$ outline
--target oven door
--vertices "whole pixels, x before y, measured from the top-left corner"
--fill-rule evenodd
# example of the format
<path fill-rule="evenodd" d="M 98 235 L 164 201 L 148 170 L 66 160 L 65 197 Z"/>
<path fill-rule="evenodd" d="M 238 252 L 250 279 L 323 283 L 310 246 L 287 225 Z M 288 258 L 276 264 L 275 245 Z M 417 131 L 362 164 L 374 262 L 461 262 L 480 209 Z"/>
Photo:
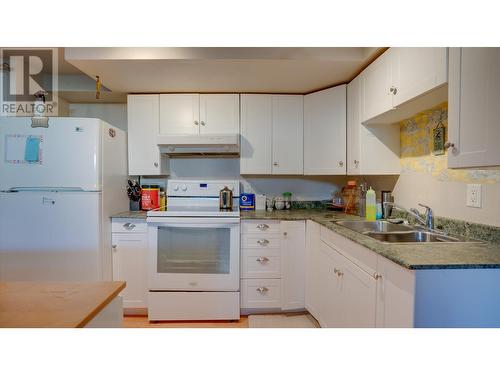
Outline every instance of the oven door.
<path fill-rule="evenodd" d="M 148 219 L 148 227 L 150 263 L 150 281 L 149 286 L 151 291 L 169 290 L 174 291 L 239 291 L 239 271 L 240 231 L 239 218 L 177 218 L 155 217 Z"/>

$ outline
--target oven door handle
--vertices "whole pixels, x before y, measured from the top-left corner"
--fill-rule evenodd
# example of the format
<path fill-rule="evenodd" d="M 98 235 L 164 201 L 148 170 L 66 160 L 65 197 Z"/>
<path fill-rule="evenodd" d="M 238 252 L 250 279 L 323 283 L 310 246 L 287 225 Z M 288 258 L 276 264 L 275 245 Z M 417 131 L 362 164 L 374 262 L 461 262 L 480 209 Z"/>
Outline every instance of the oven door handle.
<path fill-rule="evenodd" d="M 147 223 L 151 226 L 180 226 L 184 227 L 206 225 L 221 227 L 227 227 L 241 224 L 239 218 L 194 218 L 196 217 L 184 218 L 180 217 L 176 218 L 171 217 L 165 218 L 155 217 L 151 217 L 147 219 Z"/>

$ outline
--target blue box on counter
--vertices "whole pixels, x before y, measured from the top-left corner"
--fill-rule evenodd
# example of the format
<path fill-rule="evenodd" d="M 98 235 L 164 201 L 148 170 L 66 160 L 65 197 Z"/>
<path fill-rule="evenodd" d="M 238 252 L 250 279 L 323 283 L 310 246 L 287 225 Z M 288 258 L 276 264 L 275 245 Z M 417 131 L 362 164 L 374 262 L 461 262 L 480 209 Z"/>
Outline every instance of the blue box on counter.
<path fill-rule="evenodd" d="M 240 210 L 245 211 L 255 210 L 255 194 L 242 193 L 244 194 L 240 194 Z"/>

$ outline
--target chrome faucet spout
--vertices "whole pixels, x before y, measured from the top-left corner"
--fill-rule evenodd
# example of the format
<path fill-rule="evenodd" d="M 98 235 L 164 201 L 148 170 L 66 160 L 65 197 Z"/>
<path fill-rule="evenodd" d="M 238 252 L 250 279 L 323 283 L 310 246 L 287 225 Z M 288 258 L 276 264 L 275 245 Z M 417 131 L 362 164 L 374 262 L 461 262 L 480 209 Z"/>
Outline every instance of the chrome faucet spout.
<path fill-rule="evenodd" d="M 409 210 L 392 202 L 384 202 L 385 210 L 389 206 L 401 211 L 405 212 L 414 218 L 422 225 L 423 225 L 429 229 L 434 230 L 434 217 L 433 210 L 429 207 L 419 203 L 420 206 L 426 208 L 425 219 L 421 216 L 418 210 L 414 208 L 409 209 Z"/>

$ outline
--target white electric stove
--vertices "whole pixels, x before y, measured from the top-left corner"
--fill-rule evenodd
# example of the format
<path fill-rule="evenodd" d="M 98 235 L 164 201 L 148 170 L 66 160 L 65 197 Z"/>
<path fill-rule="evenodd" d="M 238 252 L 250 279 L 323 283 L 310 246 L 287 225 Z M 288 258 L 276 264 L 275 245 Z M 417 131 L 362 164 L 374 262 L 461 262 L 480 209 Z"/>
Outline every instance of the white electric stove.
<path fill-rule="evenodd" d="M 239 182 L 235 180 L 169 180 L 167 186 L 167 206 L 165 210 L 152 210 L 147 213 L 148 235 L 150 253 L 149 292 L 148 310 L 149 320 L 212 320 L 239 319 L 239 264 L 240 242 Z M 226 186 L 233 191 L 233 210 L 219 210 L 219 192 Z"/>

